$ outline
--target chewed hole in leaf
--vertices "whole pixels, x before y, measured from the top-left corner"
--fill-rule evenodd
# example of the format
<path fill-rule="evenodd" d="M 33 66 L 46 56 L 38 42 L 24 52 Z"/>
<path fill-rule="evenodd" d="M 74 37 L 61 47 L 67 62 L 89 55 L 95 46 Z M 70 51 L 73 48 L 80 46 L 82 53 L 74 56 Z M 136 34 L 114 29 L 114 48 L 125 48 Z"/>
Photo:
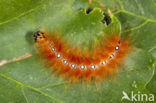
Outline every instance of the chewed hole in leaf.
<path fill-rule="evenodd" d="M 93 9 L 94 8 L 90 8 L 86 9 L 86 14 L 89 14 Z"/>
<path fill-rule="evenodd" d="M 109 25 L 111 22 L 112 21 L 110 16 L 106 13 L 103 13 L 104 17 L 102 21 L 100 21 L 104 24 Z"/>

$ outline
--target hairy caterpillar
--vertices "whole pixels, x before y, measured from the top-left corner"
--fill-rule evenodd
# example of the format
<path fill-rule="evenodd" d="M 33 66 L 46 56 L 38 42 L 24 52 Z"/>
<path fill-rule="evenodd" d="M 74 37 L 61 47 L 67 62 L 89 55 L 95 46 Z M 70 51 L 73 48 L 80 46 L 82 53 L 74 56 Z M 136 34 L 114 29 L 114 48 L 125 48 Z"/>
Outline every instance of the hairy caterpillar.
<path fill-rule="evenodd" d="M 46 32 L 39 31 L 34 34 L 34 39 L 36 43 L 37 50 L 40 56 L 44 58 L 46 60 L 48 67 L 54 71 L 57 75 L 62 77 L 65 78 L 71 82 L 84 81 L 90 82 L 93 81 L 97 81 L 102 80 L 109 76 L 113 76 L 114 74 L 118 69 L 118 65 L 121 64 L 123 59 L 126 55 L 128 50 L 130 49 L 128 40 L 121 39 L 118 35 L 114 35 L 106 36 L 104 41 L 101 42 L 100 45 L 93 48 L 89 51 L 82 51 L 78 48 L 80 47 L 74 48 L 66 42 L 61 40 L 58 36 L 57 38 L 56 35 L 60 35 L 56 33 L 48 34 L 50 33 Z"/>

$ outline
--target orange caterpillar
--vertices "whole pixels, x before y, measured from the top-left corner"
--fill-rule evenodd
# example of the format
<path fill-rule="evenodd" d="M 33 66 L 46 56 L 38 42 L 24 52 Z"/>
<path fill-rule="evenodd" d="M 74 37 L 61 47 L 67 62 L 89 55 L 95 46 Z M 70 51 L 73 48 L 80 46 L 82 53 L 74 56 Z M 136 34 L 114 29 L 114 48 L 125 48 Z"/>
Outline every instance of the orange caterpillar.
<path fill-rule="evenodd" d="M 113 76 L 116 71 L 118 70 L 117 66 L 122 63 L 121 59 L 126 56 L 127 52 L 129 49 L 129 41 L 120 39 L 119 36 L 113 35 L 105 37 L 106 38 L 104 42 L 100 43 L 100 45 L 93 48 L 92 50 L 88 51 L 81 51 L 78 47 L 74 48 L 62 40 L 58 37 L 56 37 L 57 33 L 52 33 L 50 36 L 49 34 L 44 32 L 39 31 L 34 34 L 34 37 L 36 44 L 35 44 L 37 48 L 39 55 L 44 58 L 47 62 L 48 67 L 54 71 L 57 75 L 62 77 L 65 78 L 71 82 L 84 81 L 90 82 L 91 81 L 97 81 L 102 80 L 109 76 Z"/>

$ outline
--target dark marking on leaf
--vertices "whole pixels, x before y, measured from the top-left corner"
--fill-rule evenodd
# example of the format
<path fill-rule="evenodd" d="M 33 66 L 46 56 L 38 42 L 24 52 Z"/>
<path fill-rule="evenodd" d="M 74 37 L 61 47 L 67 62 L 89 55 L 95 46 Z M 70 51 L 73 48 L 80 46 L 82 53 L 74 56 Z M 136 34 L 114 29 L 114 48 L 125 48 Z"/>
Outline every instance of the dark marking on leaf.
<path fill-rule="evenodd" d="M 110 16 L 106 13 L 103 13 L 104 17 L 102 21 L 100 21 L 104 24 L 109 25 L 111 22 L 112 21 Z"/>
<path fill-rule="evenodd" d="M 89 14 L 93 9 L 94 8 L 90 8 L 86 9 L 86 14 Z"/>

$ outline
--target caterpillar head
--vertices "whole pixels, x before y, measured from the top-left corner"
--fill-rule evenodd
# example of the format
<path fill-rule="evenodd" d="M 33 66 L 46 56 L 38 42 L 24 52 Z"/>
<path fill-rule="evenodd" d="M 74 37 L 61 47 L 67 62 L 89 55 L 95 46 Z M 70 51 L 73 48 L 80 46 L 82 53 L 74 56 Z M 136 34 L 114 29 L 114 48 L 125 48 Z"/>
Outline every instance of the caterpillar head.
<path fill-rule="evenodd" d="M 38 32 L 35 32 L 33 36 L 35 41 L 36 42 L 40 42 L 45 41 L 46 37 L 45 38 L 45 33 L 40 31 L 36 31 Z"/>

